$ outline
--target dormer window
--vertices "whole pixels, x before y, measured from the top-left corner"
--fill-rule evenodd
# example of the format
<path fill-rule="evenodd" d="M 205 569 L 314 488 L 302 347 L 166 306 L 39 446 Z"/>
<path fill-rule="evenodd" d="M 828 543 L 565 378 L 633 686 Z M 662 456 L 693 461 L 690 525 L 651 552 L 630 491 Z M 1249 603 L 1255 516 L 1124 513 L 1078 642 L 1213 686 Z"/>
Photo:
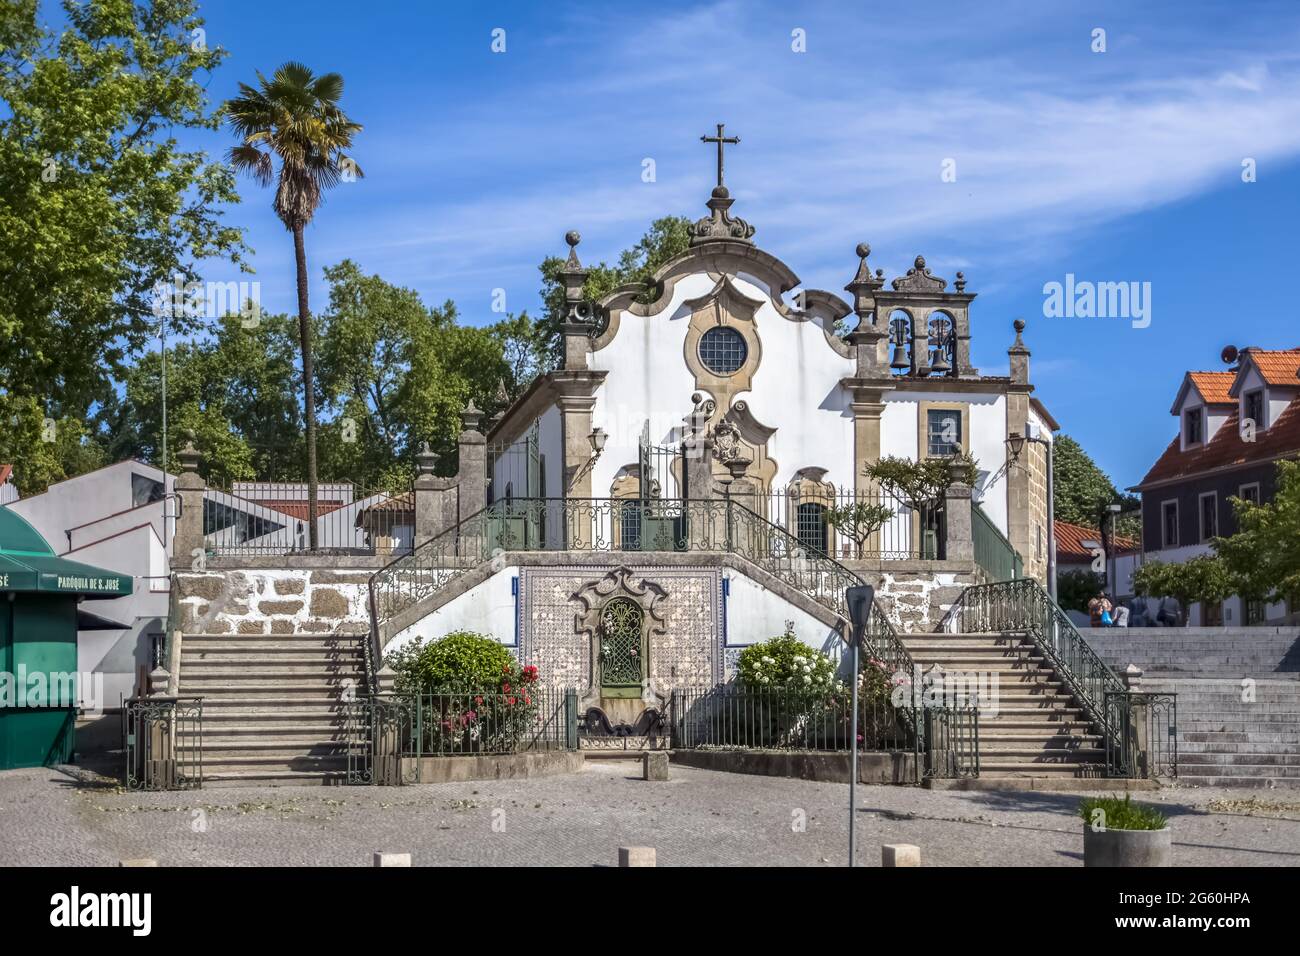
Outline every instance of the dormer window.
<path fill-rule="evenodd" d="M 1253 422 L 1254 429 L 1259 430 L 1266 427 L 1265 416 L 1264 389 L 1256 389 L 1245 393 L 1243 397 L 1243 421 Z"/>
<path fill-rule="evenodd" d="M 1184 411 L 1184 444 L 1188 446 L 1201 443 L 1204 439 L 1204 429 L 1205 421 L 1203 408 L 1197 408 Z"/>

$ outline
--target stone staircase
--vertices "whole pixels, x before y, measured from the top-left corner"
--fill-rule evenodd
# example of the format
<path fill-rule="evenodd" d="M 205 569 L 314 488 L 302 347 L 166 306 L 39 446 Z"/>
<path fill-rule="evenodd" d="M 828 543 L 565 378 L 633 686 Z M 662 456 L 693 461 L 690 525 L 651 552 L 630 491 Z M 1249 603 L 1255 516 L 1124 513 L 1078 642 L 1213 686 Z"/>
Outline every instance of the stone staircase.
<path fill-rule="evenodd" d="M 182 637 L 179 695 L 203 697 L 202 750 L 204 785 L 287 785 L 340 782 L 346 769 L 342 706 L 346 691 L 364 692 L 363 636 L 337 634 L 253 635 L 231 634 L 189 634 Z M 192 738 L 181 742 L 182 751 L 191 750 L 199 743 Z"/>
<path fill-rule="evenodd" d="M 1300 788 L 1300 681 L 1293 679 L 1256 679 L 1254 702 L 1242 702 L 1241 680 L 1143 678 L 1143 691 L 1178 693 L 1178 783 L 1185 785 L 1263 788 Z"/>
<path fill-rule="evenodd" d="M 997 680 L 998 696 L 996 715 L 980 709 L 979 732 L 980 778 L 1037 777 L 1099 777 L 1104 775 L 1105 755 L 1104 742 L 1052 668 L 1025 634 L 989 632 L 962 634 L 938 632 L 903 634 L 903 644 L 925 673 L 937 665 L 945 671 L 986 674 Z"/>

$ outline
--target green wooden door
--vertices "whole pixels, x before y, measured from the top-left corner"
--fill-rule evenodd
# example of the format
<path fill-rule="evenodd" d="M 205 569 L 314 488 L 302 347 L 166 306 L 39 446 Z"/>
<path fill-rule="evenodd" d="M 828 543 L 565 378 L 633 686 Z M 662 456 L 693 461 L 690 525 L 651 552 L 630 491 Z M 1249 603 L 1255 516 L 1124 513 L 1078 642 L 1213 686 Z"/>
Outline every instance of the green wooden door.
<path fill-rule="evenodd" d="M 0 769 L 44 766 L 71 761 L 74 746 L 76 692 L 60 678 L 77 673 L 76 598 L 71 596 L 19 595 L 15 601 L 0 600 L 0 671 L 7 682 L 0 708 Z M 45 696 L 38 706 L 16 706 L 30 702 L 19 697 L 20 679 L 25 693 L 33 693 L 43 679 Z"/>

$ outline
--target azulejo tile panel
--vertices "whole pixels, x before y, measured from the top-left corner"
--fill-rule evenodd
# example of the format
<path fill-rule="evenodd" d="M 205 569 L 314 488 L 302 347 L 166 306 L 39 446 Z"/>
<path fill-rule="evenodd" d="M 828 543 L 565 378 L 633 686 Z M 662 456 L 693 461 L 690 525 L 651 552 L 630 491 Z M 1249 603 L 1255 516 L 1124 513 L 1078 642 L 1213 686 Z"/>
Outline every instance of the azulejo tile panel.
<path fill-rule="evenodd" d="M 584 687 L 590 667 L 590 642 L 576 631 L 575 618 L 582 606 L 573 597 L 584 587 L 619 567 L 625 567 L 637 578 L 654 583 L 665 590 L 663 633 L 651 635 L 650 667 L 655 686 L 665 692 L 675 687 L 713 685 L 726 677 L 721 644 L 722 596 L 721 572 L 717 569 L 659 567 L 651 565 L 611 564 L 607 566 L 579 566 L 520 569 L 519 634 L 519 660 L 539 667 L 539 681 L 545 685 Z"/>

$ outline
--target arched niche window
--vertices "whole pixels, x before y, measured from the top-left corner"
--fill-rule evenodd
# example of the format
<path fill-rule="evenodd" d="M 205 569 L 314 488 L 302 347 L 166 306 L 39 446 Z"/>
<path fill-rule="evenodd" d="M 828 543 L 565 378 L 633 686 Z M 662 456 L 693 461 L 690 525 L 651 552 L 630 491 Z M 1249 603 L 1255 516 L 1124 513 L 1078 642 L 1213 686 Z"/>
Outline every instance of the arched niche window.
<path fill-rule="evenodd" d="M 626 597 L 616 597 L 605 603 L 600 616 L 600 679 L 602 695 L 606 697 L 640 697 L 645 675 L 644 612 L 640 605 Z"/>
<path fill-rule="evenodd" d="M 928 319 L 928 368 L 932 373 L 940 375 L 949 375 L 954 373 L 956 354 L 956 344 L 955 321 L 951 315 L 941 309 L 930 312 Z"/>
<path fill-rule="evenodd" d="M 829 549 L 827 514 L 826 506 L 819 502 L 800 502 L 796 509 L 796 535 L 802 547 L 806 551 L 821 555 L 827 554 Z"/>
<path fill-rule="evenodd" d="M 912 315 L 903 309 L 895 309 L 890 314 L 888 325 L 890 348 L 890 368 L 894 374 L 906 374 L 911 370 L 913 363 L 911 354 L 912 340 Z"/>

